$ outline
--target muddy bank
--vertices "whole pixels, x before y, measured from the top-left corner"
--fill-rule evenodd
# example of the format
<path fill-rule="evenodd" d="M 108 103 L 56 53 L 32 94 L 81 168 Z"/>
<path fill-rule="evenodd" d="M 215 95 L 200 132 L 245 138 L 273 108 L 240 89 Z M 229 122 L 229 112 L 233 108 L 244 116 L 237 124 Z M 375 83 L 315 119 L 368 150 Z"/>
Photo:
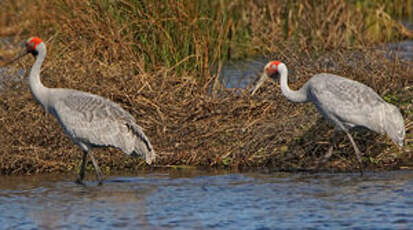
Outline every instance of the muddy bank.
<path fill-rule="evenodd" d="M 102 76 L 98 87 L 84 90 L 105 96 L 119 103 L 134 116 L 152 142 L 159 156 L 155 166 L 151 167 L 145 165 L 143 161 L 126 157 L 119 151 L 112 149 L 97 149 L 96 157 L 104 170 L 136 170 L 142 168 L 149 170 L 166 167 L 208 167 L 245 169 L 266 167 L 278 170 L 310 169 L 315 166 L 328 148 L 328 141 L 333 132 L 333 127 L 323 120 L 311 104 L 293 104 L 284 99 L 277 85 L 269 82 L 253 97 L 249 96 L 247 91 L 240 91 L 236 94 L 230 89 L 220 89 L 215 94 L 211 94 L 205 84 L 189 78 L 184 79 L 180 76 L 163 77 L 161 71 L 148 81 L 140 82 L 140 76 L 131 76 L 106 79 Z M 63 133 L 55 118 L 45 113 L 32 97 L 24 80 L 17 83 L 19 90 L 5 91 L 1 101 L 1 136 L 0 173 L 5 174 L 15 174 L 77 170 L 81 152 Z M 374 87 L 388 100 L 400 107 L 404 116 L 407 127 L 407 146 L 402 149 L 397 148 L 387 137 L 364 130 L 357 130 L 352 133 L 364 154 L 363 160 L 367 169 L 392 169 L 412 167 L 412 107 L 413 93 L 410 67 L 405 65 L 392 66 L 388 61 L 388 66 L 378 62 L 368 63 L 364 71 L 352 71 L 351 64 L 346 61 L 339 62 L 343 69 L 351 70 L 344 76 L 350 76 Z M 340 148 L 336 150 L 333 156 L 321 169 L 346 170 L 355 170 L 357 164 L 352 148 L 345 135 L 338 135 Z M 310 64 L 291 68 L 297 77 L 293 85 L 296 89 L 312 76 L 313 63 L 323 66 L 315 60 Z M 94 79 L 83 79 L 79 76 L 79 81 L 68 84 L 70 88 L 83 89 L 80 80 L 92 84 L 96 83 Z M 62 77 L 61 82 L 52 82 L 44 75 L 44 79 L 50 85 L 65 86 L 70 76 Z M 115 92 L 105 86 L 117 81 L 119 89 Z M 394 69 L 400 71 L 394 78 L 387 78 Z M 370 55 L 371 60 L 381 60 L 379 56 Z M 29 65 L 33 60 L 28 57 L 25 61 Z M 310 57 L 303 57 L 302 61 L 306 60 Z M 335 56 L 344 55 L 338 52 Z M 300 74 L 303 70 L 309 72 Z"/>

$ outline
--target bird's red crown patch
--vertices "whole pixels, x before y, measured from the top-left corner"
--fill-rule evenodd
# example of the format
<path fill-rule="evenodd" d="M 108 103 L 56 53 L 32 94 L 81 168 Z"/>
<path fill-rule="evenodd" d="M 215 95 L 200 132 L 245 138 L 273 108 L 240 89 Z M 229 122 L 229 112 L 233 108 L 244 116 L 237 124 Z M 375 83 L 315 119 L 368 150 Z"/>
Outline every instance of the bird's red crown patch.
<path fill-rule="evenodd" d="M 29 44 L 31 48 L 32 46 L 32 49 L 36 49 L 37 45 L 38 45 L 43 42 L 40 38 L 36 37 L 34 37 L 30 38 L 27 42 L 28 46 Z"/>

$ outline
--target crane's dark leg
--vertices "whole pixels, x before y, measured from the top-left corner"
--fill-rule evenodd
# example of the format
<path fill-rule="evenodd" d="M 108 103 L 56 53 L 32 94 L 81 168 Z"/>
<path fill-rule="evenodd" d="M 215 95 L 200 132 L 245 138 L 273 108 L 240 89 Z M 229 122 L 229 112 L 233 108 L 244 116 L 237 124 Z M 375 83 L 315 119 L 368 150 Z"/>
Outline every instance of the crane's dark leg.
<path fill-rule="evenodd" d="M 84 185 L 83 183 L 83 179 L 85 174 L 85 170 L 87 161 L 87 156 L 88 152 L 87 151 L 83 151 L 82 160 L 80 165 L 80 169 L 79 174 L 76 180 L 76 183 L 83 185 Z"/>
<path fill-rule="evenodd" d="M 347 130 L 346 133 L 352 144 L 355 151 L 358 162 L 359 162 L 360 174 L 363 175 L 363 168 L 361 156 L 361 152 L 357 146 L 354 140 L 351 135 Z"/>
<path fill-rule="evenodd" d="M 92 162 L 96 171 L 97 176 L 98 180 L 98 184 L 101 185 L 102 185 L 103 179 L 101 171 L 95 158 L 94 157 L 94 156 L 92 152 L 90 152 L 90 156 L 92 160 Z"/>

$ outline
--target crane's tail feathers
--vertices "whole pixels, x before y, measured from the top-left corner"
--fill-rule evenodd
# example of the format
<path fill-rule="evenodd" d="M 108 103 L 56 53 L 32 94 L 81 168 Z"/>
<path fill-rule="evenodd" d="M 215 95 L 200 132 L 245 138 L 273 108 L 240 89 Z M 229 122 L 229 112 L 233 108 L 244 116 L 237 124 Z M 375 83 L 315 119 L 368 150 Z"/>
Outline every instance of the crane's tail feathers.
<path fill-rule="evenodd" d="M 399 109 L 395 106 L 391 104 L 387 104 L 387 108 L 385 114 L 385 124 L 384 124 L 387 135 L 397 144 L 400 146 L 404 146 L 406 132 L 405 131 L 405 127 L 403 118 L 401 113 Z"/>
<path fill-rule="evenodd" d="M 134 124 L 130 124 L 129 126 L 137 138 L 135 142 L 135 146 L 133 152 L 130 154 L 133 156 L 141 156 L 145 159 L 146 163 L 150 165 L 156 159 L 156 155 L 151 144 L 149 140 L 145 135 L 142 130 L 138 125 Z"/>

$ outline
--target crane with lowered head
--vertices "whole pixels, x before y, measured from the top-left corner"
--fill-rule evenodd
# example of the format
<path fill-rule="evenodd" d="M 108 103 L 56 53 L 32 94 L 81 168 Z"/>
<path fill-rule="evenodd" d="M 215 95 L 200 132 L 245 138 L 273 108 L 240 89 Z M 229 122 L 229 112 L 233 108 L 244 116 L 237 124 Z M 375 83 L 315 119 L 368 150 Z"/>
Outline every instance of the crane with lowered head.
<path fill-rule="evenodd" d="M 280 77 L 280 85 L 282 93 L 289 101 L 301 103 L 308 102 L 312 102 L 317 109 L 324 117 L 332 122 L 335 126 L 336 130 L 340 130 L 345 132 L 353 147 L 358 161 L 361 174 L 363 171 L 361 153 L 349 131 L 352 127 L 364 127 L 381 134 L 387 134 L 398 146 L 403 146 L 405 141 L 405 127 L 403 118 L 401 113 L 397 107 L 384 101 L 373 89 L 359 82 L 342 77 L 334 74 L 324 73 L 316 74 L 298 90 L 293 90 L 288 87 L 288 71 L 287 67 L 284 63 L 277 61 L 270 61 L 264 68 L 263 74 L 250 94 L 254 95 L 266 79 L 276 80 Z M 331 145 L 325 157 L 327 160 L 332 154 L 334 145 Z"/>

